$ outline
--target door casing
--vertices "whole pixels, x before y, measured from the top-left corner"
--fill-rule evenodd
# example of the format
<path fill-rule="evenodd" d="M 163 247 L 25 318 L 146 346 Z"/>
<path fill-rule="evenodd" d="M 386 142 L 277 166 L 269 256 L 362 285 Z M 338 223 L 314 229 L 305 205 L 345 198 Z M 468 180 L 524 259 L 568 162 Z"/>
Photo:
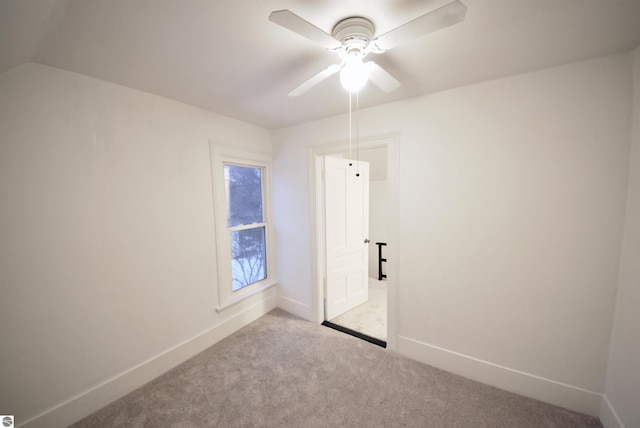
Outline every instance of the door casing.
<path fill-rule="evenodd" d="M 358 150 L 363 151 L 370 149 L 387 148 L 388 224 L 388 244 L 386 248 L 387 286 L 387 349 L 397 352 L 398 340 L 399 303 L 398 262 L 399 250 L 398 246 L 399 238 L 398 200 L 399 194 L 399 132 L 360 138 L 358 145 Z M 311 248 L 313 260 L 312 267 L 312 320 L 318 324 L 324 322 L 324 287 L 323 283 L 325 266 L 324 235 L 324 203 L 322 185 L 322 167 L 323 157 L 330 154 L 342 153 L 349 150 L 349 141 L 308 146 L 308 157 L 310 196 L 310 205 L 312 236 Z"/>

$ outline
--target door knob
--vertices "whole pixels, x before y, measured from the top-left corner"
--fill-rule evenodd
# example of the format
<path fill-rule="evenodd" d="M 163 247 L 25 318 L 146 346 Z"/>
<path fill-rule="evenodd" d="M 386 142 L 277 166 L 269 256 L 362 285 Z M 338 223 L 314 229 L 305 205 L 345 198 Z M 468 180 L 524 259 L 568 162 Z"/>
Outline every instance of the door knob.
<path fill-rule="evenodd" d="M 366 244 L 370 243 L 370 240 L 365 238 L 364 243 Z"/>

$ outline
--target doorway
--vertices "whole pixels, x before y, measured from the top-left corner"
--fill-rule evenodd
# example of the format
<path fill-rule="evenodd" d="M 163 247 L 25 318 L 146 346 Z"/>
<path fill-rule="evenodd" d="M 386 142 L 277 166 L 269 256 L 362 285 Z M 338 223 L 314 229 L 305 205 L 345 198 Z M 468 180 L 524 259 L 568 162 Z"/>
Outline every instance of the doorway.
<path fill-rule="evenodd" d="M 358 329 L 363 329 L 356 324 L 349 324 L 354 318 L 359 318 L 371 308 L 382 312 L 383 326 L 379 324 L 372 329 L 366 326 L 362 334 L 386 340 L 388 349 L 396 350 L 397 336 L 398 312 L 397 308 L 398 294 L 396 266 L 397 266 L 397 204 L 398 190 L 397 186 L 398 166 L 398 134 L 390 134 L 360 140 L 357 154 L 352 150 L 351 155 L 367 162 L 371 165 L 372 178 L 371 182 L 371 205 L 377 212 L 373 213 L 368 259 L 370 268 L 366 276 L 371 295 L 370 302 L 358 306 L 352 314 L 346 313 L 336 318 L 328 319 L 325 307 L 326 295 L 327 249 L 325 225 L 325 196 L 323 192 L 323 168 L 326 157 L 349 158 L 349 142 L 309 147 L 310 184 L 312 199 L 312 217 L 315 228 L 314 256 L 313 313 L 315 322 L 333 321 L 344 324 L 348 330 L 354 326 Z M 385 242 L 384 258 L 388 260 L 382 267 L 386 278 L 379 279 L 378 248 L 375 242 Z"/>

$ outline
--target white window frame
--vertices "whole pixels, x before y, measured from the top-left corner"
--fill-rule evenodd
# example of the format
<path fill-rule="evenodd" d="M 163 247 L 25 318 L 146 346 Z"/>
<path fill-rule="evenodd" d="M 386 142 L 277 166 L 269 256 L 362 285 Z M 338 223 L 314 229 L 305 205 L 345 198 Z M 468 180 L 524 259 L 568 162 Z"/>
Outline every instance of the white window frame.
<path fill-rule="evenodd" d="M 273 245 L 274 238 L 272 233 L 271 208 L 271 155 L 267 153 L 224 146 L 210 143 L 214 207 L 214 216 L 216 235 L 216 245 L 218 280 L 218 294 L 219 300 L 216 309 L 219 312 L 237 304 L 244 300 L 277 284 L 275 276 L 275 253 Z M 263 212 L 265 230 L 266 264 L 266 278 L 262 280 L 244 287 L 236 291 L 232 291 L 231 232 L 239 228 L 228 226 L 228 206 L 226 185 L 224 171 L 224 164 L 262 168 Z"/>

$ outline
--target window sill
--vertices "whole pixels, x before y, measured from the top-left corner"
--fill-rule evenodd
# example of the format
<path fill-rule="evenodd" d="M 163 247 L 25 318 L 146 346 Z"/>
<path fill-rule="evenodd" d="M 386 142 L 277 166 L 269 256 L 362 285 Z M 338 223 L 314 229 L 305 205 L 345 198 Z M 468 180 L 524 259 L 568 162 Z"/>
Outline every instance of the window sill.
<path fill-rule="evenodd" d="M 226 300 L 224 303 L 215 308 L 216 312 L 220 313 L 225 310 L 236 305 L 250 297 L 262 292 L 276 285 L 278 281 L 274 280 L 268 280 L 260 284 L 254 286 L 250 286 L 248 290 L 242 290 L 242 294 L 235 295 Z"/>

